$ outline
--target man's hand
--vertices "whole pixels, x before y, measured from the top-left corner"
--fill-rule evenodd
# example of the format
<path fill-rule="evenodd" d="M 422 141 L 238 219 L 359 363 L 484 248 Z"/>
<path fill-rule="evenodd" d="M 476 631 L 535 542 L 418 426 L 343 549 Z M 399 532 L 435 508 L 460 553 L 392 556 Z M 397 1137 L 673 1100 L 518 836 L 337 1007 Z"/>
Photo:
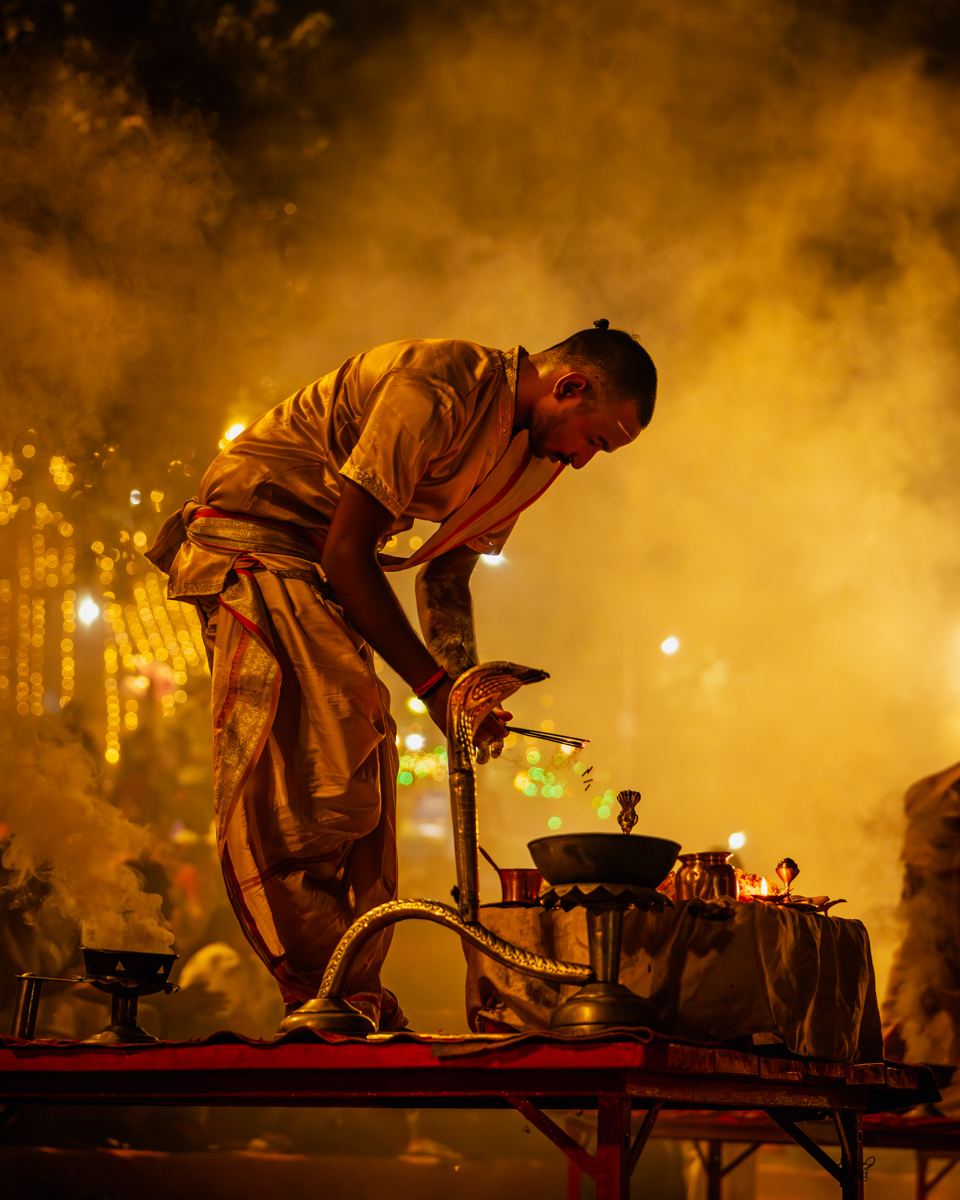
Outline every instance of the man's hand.
<path fill-rule="evenodd" d="M 513 714 L 501 708 L 492 711 L 479 726 L 474 740 L 478 753 L 477 761 L 481 764 L 498 757 L 502 751 L 503 740 L 508 735 L 504 724 L 511 719 Z M 455 681 L 449 678 L 427 696 L 423 701 L 434 723 L 449 737 L 447 726 L 447 709 L 449 696 Z"/>
<path fill-rule="evenodd" d="M 513 713 L 498 707 L 488 716 L 478 729 L 476 740 L 478 752 L 477 757 L 478 764 L 484 764 L 491 758 L 499 758 L 502 752 L 504 740 L 508 733 L 504 726 L 513 717 Z"/>

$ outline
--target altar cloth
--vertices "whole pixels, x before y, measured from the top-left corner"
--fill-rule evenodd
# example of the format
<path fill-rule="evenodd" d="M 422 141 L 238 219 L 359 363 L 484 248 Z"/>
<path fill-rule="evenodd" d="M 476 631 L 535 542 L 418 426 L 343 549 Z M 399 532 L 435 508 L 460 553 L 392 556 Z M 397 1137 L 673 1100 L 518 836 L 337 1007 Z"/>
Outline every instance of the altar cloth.
<path fill-rule="evenodd" d="M 782 1042 L 792 1054 L 845 1062 L 868 1062 L 882 1058 L 882 1039 L 869 937 L 862 922 L 793 910 L 761 902 L 708 905 L 690 900 L 658 914 L 631 909 L 625 913 L 620 981 L 652 1003 L 661 1032 L 686 1038 L 725 1041 L 748 1038 L 758 1044 Z M 467 962 L 466 1003 L 470 1029 L 547 1030 L 553 1009 L 577 989 L 517 973 L 464 944 Z M 565 961 L 588 962 L 585 910 L 487 904 L 480 909 L 480 922 L 501 938 L 540 954 Z"/>

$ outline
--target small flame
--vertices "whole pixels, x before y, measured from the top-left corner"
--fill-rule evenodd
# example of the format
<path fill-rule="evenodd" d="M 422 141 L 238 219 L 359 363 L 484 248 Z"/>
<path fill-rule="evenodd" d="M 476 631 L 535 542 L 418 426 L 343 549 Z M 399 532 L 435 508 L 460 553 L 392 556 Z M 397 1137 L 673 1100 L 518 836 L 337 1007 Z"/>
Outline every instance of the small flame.
<path fill-rule="evenodd" d="M 765 877 L 761 877 L 760 892 L 761 896 L 765 896 L 769 894 L 769 889 L 767 881 Z"/>

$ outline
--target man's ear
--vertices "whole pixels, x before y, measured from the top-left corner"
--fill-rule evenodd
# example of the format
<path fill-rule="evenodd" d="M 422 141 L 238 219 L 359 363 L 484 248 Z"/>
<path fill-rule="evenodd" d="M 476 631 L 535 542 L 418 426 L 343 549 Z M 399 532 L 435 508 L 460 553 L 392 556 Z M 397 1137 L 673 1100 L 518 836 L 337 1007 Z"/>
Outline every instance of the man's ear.
<path fill-rule="evenodd" d="M 586 385 L 586 378 L 578 372 L 568 372 L 557 380 L 554 387 L 554 394 L 558 400 L 571 399 L 579 400 L 583 395 Z"/>

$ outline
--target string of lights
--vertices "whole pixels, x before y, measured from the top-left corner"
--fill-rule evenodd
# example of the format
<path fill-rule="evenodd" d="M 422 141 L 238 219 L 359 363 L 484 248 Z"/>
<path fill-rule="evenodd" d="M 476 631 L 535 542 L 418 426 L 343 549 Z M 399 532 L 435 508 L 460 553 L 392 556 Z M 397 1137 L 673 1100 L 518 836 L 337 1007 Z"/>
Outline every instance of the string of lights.
<path fill-rule="evenodd" d="M 60 643 L 61 655 L 61 691 L 60 704 L 63 709 L 72 699 L 75 686 L 75 667 L 73 634 L 76 628 L 75 620 L 76 614 L 75 607 L 76 593 L 68 588 L 63 594 L 61 606 L 63 635 Z"/>
<path fill-rule="evenodd" d="M 0 579 L 0 708 L 5 708 L 10 705 L 12 696 L 11 687 L 11 671 L 10 650 L 8 641 L 11 630 L 11 607 L 13 595 L 9 581 L 5 579 Z"/>

